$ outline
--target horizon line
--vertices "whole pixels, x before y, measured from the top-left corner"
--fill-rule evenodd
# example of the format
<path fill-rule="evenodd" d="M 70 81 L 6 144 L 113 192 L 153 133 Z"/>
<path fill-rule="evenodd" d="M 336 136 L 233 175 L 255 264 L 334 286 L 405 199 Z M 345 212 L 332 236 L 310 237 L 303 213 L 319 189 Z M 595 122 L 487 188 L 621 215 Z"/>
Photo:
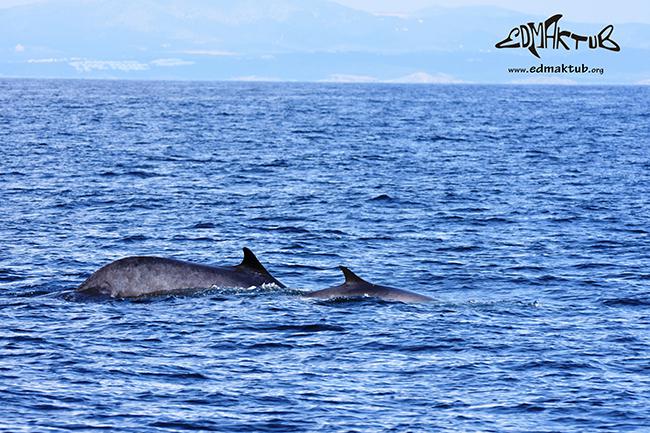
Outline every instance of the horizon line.
<path fill-rule="evenodd" d="M 0 75 L 0 80 L 21 80 L 74 81 L 118 81 L 141 82 L 173 82 L 222 83 L 249 83 L 272 84 L 313 84 L 336 85 L 382 85 L 445 86 L 477 86 L 484 85 L 507 86 L 564 86 L 568 87 L 579 86 L 629 86 L 640 87 L 649 86 L 650 83 L 606 82 L 602 83 L 586 82 L 582 83 L 578 82 L 500 82 L 496 81 L 486 82 L 472 82 L 468 81 L 454 82 L 411 82 L 379 81 L 340 81 L 316 80 L 266 79 L 255 80 L 237 79 L 206 79 L 196 78 L 192 79 L 178 78 L 140 78 L 118 77 L 49 77 L 27 76 L 6 76 Z"/>

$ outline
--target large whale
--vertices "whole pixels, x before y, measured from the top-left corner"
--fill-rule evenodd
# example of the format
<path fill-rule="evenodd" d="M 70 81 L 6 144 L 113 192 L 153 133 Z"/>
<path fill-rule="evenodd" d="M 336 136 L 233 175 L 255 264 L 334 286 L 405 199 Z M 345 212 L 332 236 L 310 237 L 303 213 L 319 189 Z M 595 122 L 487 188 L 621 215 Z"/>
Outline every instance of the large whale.
<path fill-rule="evenodd" d="M 273 277 L 259 261 L 252 251 L 247 248 L 243 248 L 244 256 L 243 260 L 239 265 L 218 267 L 198 264 L 166 258 L 141 256 L 127 257 L 113 262 L 101 268 L 91 275 L 77 290 L 89 294 L 106 295 L 117 298 L 127 298 L 174 293 L 214 287 L 229 288 L 245 288 L 267 284 L 274 284 L 282 289 L 286 287 Z"/>
<path fill-rule="evenodd" d="M 344 298 L 371 297 L 392 301 L 398 301 L 408 303 L 416 303 L 434 301 L 429 297 L 405 290 L 378 285 L 373 284 L 364 280 L 345 267 L 340 266 L 345 278 L 345 282 L 338 286 L 306 293 L 302 296 L 309 298 L 329 299 Z"/>

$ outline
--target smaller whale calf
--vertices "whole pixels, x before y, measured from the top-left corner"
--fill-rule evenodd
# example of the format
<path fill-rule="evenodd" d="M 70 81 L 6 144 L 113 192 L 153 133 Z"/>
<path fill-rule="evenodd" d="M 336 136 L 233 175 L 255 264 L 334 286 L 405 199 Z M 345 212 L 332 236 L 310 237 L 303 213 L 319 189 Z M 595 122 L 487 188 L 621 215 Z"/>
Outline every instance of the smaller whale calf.
<path fill-rule="evenodd" d="M 307 298 L 329 299 L 346 298 L 371 297 L 391 301 L 398 301 L 408 303 L 416 303 L 433 301 L 433 298 L 405 290 L 373 284 L 362 279 L 344 266 L 339 266 L 345 277 L 345 282 L 341 285 L 304 294 L 303 296 Z"/>
<path fill-rule="evenodd" d="M 241 263 L 235 266 L 211 266 L 158 257 L 139 256 L 129 257 L 117 260 L 101 268 L 91 275 L 77 290 L 88 294 L 105 295 L 116 298 L 128 298 L 175 293 L 218 287 L 225 288 L 245 288 L 267 284 L 274 284 L 282 289 L 286 287 L 273 277 L 259 261 L 252 251 L 243 247 L 244 257 Z"/>

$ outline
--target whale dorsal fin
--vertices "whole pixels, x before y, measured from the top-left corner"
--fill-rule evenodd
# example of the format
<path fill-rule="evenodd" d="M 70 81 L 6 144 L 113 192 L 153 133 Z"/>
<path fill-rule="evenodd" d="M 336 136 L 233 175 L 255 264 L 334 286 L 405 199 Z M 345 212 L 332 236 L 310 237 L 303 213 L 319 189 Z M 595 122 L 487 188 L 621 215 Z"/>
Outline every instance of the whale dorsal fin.
<path fill-rule="evenodd" d="M 252 251 L 245 247 L 243 249 L 244 257 L 241 263 L 236 267 L 244 267 L 255 271 L 259 273 L 270 275 L 268 271 L 265 268 L 260 262 Z"/>
<path fill-rule="evenodd" d="M 359 277 L 346 267 L 342 266 L 339 266 L 339 267 L 343 273 L 345 278 L 345 283 L 351 284 L 352 283 L 367 283 L 366 281 Z"/>

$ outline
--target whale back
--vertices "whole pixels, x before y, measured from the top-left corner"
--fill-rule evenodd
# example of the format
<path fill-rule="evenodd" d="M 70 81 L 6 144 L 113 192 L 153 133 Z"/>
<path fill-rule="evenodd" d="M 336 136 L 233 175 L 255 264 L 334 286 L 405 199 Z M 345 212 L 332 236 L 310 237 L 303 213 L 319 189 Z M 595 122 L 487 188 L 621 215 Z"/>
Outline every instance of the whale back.
<path fill-rule="evenodd" d="M 271 275 L 248 248 L 244 248 L 244 258 L 240 264 L 235 266 L 211 266 L 158 257 L 138 256 L 126 257 L 107 264 L 92 274 L 77 290 L 88 294 L 109 295 L 113 297 L 135 297 L 156 294 L 205 289 L 213 287 L 244 288 L 266 284 L 274 284 L 281 288 L 286 287 Z"/>
<path fill-rule="evenodd" d="M 344 298 L 373 297 L 384 300 L 414 303 L 433 301 L 430 297 L 405 290 L 373 284 L 363 279 L 346 267 L 340 265 L 339 268 L 343 273 L 345 280 L 343 284 L 333 287 L 307 293 L 303 296 L 309 298 L 331 299 Z"/>

